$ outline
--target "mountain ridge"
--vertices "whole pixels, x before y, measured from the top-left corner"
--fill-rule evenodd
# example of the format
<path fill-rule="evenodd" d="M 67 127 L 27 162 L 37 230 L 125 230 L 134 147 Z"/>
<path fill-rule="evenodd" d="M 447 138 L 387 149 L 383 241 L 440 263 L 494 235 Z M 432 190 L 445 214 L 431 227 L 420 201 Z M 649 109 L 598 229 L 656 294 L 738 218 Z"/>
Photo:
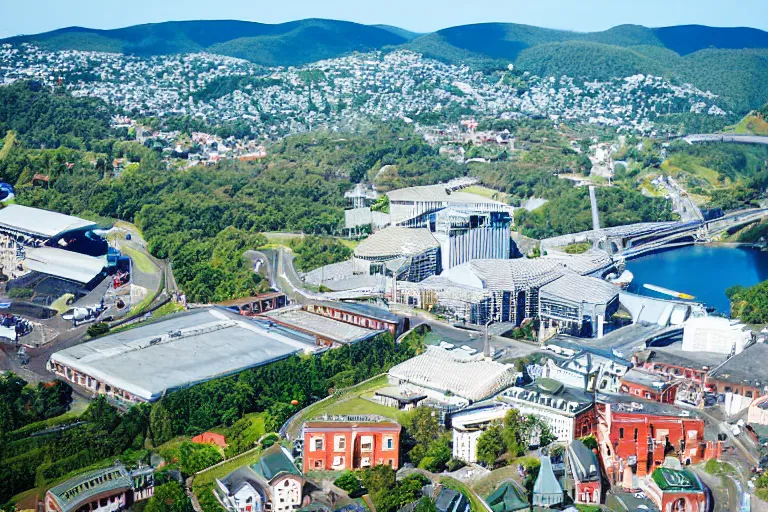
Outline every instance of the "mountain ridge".
<path fill-rule="evenodd" d="M 272 24 L 235 20 L 194 20 L 153 23 L 106 30 L 69 27 L 39 34 L 3 38 L 0 43 L 32 42 L 48 50 L 82 50 L 115 52 L 145 56 L 206 51 L 245 59 L 264 66 L 296 66 L 359 52 L 379 50 L 407 49 L 441 61 L 456 64 L 479 64 L 502 68 L 512 62 L 521 70 L 543 75 L 566 75 L 595 79 L 617 78 L 637 73 L 661 75 L 671 79 L 684 81 L 727 98 L 729 108 L 739 112 L 761 107 L 768 99 L 768 32 L 750 27 L 711 27 L 700 25 L 683 25 L 655 28 L 626 24 L 595 32 L 579 32 L 500 22 L 460 25 L 422 34 L 387 25 L 367 25 L 346 21 L 313 18 Z"/>

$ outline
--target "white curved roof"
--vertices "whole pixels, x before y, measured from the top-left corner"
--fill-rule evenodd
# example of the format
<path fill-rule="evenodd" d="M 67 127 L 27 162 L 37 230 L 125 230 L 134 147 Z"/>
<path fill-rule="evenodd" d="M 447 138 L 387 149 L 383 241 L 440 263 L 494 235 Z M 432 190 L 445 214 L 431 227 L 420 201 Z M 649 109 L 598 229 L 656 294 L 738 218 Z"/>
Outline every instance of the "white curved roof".
<path fill-rule="evenodd" d="M 94 222 L 56 212 L 14 204 L 0 210 L 0 228 L 11 229 L 31 234 L 50 238 L 62 233 L 72 230 L 98 226 Z"/>
<path fill-rule="evenodd" d="M 474 274 L 484 282 L 484 288 L 494 291 L 514 291 L 520 289 L 526 289 L 538 287 L 554 280 L 568 272 L 561 261 L 539 258 L 531 259 L 523 258 L 509 260 L 493 259 L 472 260 L 469 265 Z"/>
<path fill-rule="evenodd" d="M 81 283 L 89 283 L 101 273 L 108 264 L 106 255 L 97 257 L 87 255 L 52 247 L 41 247 L 28 250 L 23 263 L 26 269 Z"/>
<path fill-rule="evenodd" d="M 464 355 L 456 351 L 449 351 L 436 346 L 428 346 L 425 352 L 390 369 L 389 375 L 394 378 L 427 388 L 448 392 L 471 401 L 479 401 L 494 395 L 515 384 L 515 371 L 513 367 L 473 356 Z"/>
<path fill-rule="evenodd" d="M 390 226 L 375 233 L 364 240 L 356 247 L 354 252 L 355 256 L 365 258 L 414 256 L 422 253 L 430 249 L 440 247 L 439 243 L 427 228 L 410 228 L 395 226 Z"/>

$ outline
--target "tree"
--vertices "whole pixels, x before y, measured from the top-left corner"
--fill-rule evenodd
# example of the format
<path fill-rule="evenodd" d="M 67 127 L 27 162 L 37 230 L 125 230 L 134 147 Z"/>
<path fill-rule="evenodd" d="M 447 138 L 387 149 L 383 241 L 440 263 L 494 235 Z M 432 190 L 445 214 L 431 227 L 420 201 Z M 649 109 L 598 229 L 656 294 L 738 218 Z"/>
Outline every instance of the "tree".
<path fill-rule="evenodd" d="M 434 410 L 425 406 L 414 408 L 404 421 L 404 425 L 408 434 L 418 443 L 426 446 L 438 437 L 440 428 L 436 414 Z"/>
<path fill-rule="evenodd" d="M 428 446 L 424 456 L 419 463 L 419 467 L 431 472 L 440 472 L 444 470 L 448 462 L 451 458 L 452 452 L 450 445 L 450 440 L 448 435 L 442 435 L 437 439 L 431 442 Z"/>
<path fill-rule="evenodd" d="M 358 478 L 353 472 L 349 471 L 344 471 L 333 483 L 338 487 L 342 489 L 351 495 L 355 495 L 357 493 L 361 490 L 360 482 Z"/>
<path fill-rule="evenodd" d="M 437 512 L 437 508 L 434 501 L 428 497 L 422 497 L 418 504 L 414 510 L 414 512 Z"/>
<path fill-rule="evenodd" d="M 515 409 L 510 409 L 506 414 L 503 423 L 503 430 L 502 434 L 507 452 L 509 452 L 511 456 L 516 457 L 523 454 L 528 445 L 523 443 L 522 421 L 519 411 Z"/>
<path fill-rule="evenodd" d="M 175 481 L 171 481 L 155 488 L 154 494 L 148 501 L 145 508 L 145 512 L 192 512 L 192 505 L 181 484 Z"/>
<path fill-rule="evenodd" d="M 500 424 L 495 424 L 490 426 L 487 430 L 480 435 L 477 442 L 477 459 L 489 466 L 493 466 L 498 459 L 507 451 L 504 439 L 504 429 Z"/>
<path fill-rule="evenodd" d="M 289 404 L 280 402 L 278 402 L 269 407 L 265 421 L 265 427 L 268 432 L 278 432 L 282 426 L 291 416 L 294 412 L 296 408 Z"/>
<path fill-rule="evenodd" d="M 380 491 L 391 489 L 394 487 L 396 480 L 396 475 L 394 469 L 387 465 L 378 465 L 371 468 L 368 468 L 363 471 L 361 476 L 364 487 L 366 488 L 369 494 L 374 494 Z"/>
<path fill-rule="evenodd" d="M 154 445 L 157 446 L 170 440 L 174 435 L 174 430 L 171 417 L 163 400 L 159 400 L 152 408 L 150 415 L 150 434 Z"/>

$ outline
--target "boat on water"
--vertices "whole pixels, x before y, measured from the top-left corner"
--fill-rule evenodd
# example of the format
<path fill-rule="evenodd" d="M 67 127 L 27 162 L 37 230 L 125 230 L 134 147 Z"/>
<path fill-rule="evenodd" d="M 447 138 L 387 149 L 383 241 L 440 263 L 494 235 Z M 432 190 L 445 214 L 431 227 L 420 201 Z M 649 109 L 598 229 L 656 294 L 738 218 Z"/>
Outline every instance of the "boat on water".
<path fill-rule="evenodd" d="M 627 289 L 634 279 L 634 275 L 630 271 L 625 269 L 619 276 L 613 279 L 609 281 L 622 289 Z"/>
<path fill-rule="evenodd" d="M 694 299 L 695 297 L 689 294 L 679 292 L 658 286 L 650 284 L 643 284 L 643 287 L 656 292 L 660 293 L 677 298 L 681 299 L 690 300 Z"/>

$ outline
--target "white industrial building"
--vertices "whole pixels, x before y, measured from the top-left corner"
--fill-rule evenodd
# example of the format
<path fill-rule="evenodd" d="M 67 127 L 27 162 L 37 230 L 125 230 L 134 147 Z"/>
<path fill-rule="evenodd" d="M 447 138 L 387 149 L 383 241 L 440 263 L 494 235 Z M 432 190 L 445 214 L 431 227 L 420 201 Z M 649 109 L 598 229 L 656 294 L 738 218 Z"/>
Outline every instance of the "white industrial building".
<path fill-rule="evenodd" d="M 438 402 L 460 406 L 464 406 L 494 396 L 515 383 L 516 372 L 513 366 L 503 364 L 483 359 L 481 355 L 471 355 L 461 349 L 447 350 L 437 346 L 428 346 L 425 352 L 390 369 L 389 374 L 389 383 L 414 393 L 423 394 Z"/>
<path fill-rule="evenodd" d="M 391 226 L 375 233 L 364 240 L 355 248 L 353 260 L 354 272 L 366 275 L 376 274 L 393 275 L 397 280 L 420 281 L 432 275 L 440 274 L 441 269 L 440 244 L 428 229 L 422 228 L 408 228 L 396 226 Z"/>
<path fill-rule="evenodd" d="M 682 350 L 690 352 L 705 352 L 731 355 L 740 354 L 752 340 L 752 333 L 742 324 L 735 323 L 728 319 L 717 317 L 695 317 L 686 321 L 683 330 L 683 337 Z"/>
<path fill-rule="evenodd" d="M 512 407 L 502 402 L 493 401 L 476 404 L 451 415 L 451 423 L 453 443 L 453 457 L 468 463 L 477 463 L 477 441 L 484 431 L 492 424 L 501 421 Z"/>
<path fill-rule="evenodd" d="M 35 271 L 73 280 L 82 283 L 89 283 L 106 265 L 107 241 L 92 232 L 99 227 L 95 222 L 46 210 L 18 205 L 10 205 L 0 209 L 0 270 L 11 280 Z M 98 263 L 94 258 L 103 258 L 103 265 L 97 270 Z"/>
<path fill-rule="evenodd" d="M 298 353 L 310 353 L 316 350 L 314 344 L 293 336 L 288 331 L 263 327 L 245 317 L 221 308 L 204 308 L 169 316 L 160 321 L 130 330 L 112 334 L 56 352 L 48 360 L 48 369 L 58 377 L 86 389 L 92 393 L 105 395 L 113 400 L 128 404 L 156 401 L 166 393 L 212 379 L 236 373 L 249 368 L 265 365 Z"/>

